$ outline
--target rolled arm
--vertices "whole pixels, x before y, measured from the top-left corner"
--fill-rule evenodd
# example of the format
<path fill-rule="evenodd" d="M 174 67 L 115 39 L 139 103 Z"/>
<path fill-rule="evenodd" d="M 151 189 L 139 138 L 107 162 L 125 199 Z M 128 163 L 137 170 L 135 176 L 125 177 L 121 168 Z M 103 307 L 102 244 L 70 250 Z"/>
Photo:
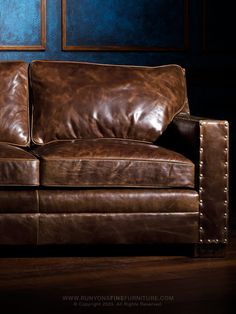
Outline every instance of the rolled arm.
<path fill-rule="evenodd" d="M 164 133 L 161 137 L 157 144 L 176 151 L 184 155 L 193 161 L 195 165 L 196 174 L 195 181 L 196 188 L 199 193 L 199 243 L 227 243 L 228 235 L 228 160 L 229 142 L 228 138 L 229 126 L 227 121 L 221 120 L 216 120 L 186 115 L 178 115 Z"/>

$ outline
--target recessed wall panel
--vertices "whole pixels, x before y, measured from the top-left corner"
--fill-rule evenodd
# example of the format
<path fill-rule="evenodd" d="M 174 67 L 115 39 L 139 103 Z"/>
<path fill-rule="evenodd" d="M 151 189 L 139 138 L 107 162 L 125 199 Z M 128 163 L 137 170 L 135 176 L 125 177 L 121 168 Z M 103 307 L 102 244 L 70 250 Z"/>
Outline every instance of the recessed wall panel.
<path fill-rule="evenodd" d="M 158 50 L 171 50 L 175 51 L 184 50 L 187 44 L 188 29 L 188 0 L 182 0 L 104 0 L 62 0 L 62 8 L 63 50 Z"/>
<path fill-rule="evenodd" d="M 46 42 L 46 0 L 29 0 L 25 1 L 15 0 L 0 0 L 0 50 L 44 50 Z"/>

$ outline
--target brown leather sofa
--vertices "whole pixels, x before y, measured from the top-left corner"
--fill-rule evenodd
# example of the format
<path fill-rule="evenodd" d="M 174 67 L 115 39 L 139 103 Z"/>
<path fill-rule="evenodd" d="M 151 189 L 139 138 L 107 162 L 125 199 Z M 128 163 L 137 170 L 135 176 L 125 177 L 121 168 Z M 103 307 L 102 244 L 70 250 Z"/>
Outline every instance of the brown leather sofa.
<path fill-rule="evenodd" d="M 184 69 L 177 65 L 154 67 L 121 66 L 71 62 L 47 61 L 35 61 L 30 64 L 18 62 L 0 62 L 0 245 L 98 244 L 158 244 L 175 243 L 193 244 L 195 256 L 223 256 L 227 242 L 228 198 L 228 122 L 194 117 L 189 112 Z"/>

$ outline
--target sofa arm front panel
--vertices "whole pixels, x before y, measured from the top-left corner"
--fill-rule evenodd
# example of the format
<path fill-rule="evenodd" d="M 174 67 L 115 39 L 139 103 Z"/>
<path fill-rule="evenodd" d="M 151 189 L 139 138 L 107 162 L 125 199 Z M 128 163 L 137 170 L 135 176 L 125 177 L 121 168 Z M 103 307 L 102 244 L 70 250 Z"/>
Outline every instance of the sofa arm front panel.
<path fill-rule="evenodd" d="M 199 174 L 200 211 L 200 242 L 227 242 L 228 206 L 228 122 L 224 121 L 220 121 L 200 120 L 200 151 Z"/>
<path fill-rule="evenodd" d="M 216 120 L 184 115 L 178 115 L 174 120 L 164 135 L 157 144 L 173 149 L 183 154 L 195 163 L 196 175 L 196 188 L 199 193 L 200 199 L 199 203 L 200 207 L 199 211 L 200 215 L 199 222 L 199 243 L 227 243 L 228 207 L 228 148 L 229 144 L 228 139 L 228 121 Z"/>

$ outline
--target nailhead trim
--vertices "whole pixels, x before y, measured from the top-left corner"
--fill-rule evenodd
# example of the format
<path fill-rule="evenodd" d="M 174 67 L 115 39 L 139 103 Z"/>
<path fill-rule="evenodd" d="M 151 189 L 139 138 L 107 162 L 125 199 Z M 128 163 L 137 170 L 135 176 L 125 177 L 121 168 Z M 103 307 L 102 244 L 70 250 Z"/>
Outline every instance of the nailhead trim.
<path fill-rule="evenodd" d="M 207 239 L 207 242 L 210 243 L 218 243 L 219 241 L 219 239 Z M 200 242 L 201 242 L 201 241 L 200 240 Z"/>
<path fill-rule="evenodd" d="M 225 172 L 224 176 L 225 182 L 225 186 L 224 190 L 225 194 L 224 206 L 225 206 L 224 218 L 225 224 L 223 232 L 224 232 L 225 240 L 224 238 L 224 243 L 227 243 L 227 236 L 228 230 L 227 225 L 228 213 L 227 215 L 228 207 L 228 122 L 226 122 L 224 123 L 225 129 L 225 131 L 227 135 L 225 135 L 225 140 L 226 146 L 224 151 L 225 153 Z"/>
<path fill-rule="evenodd" d="M 203 120 L 199 122 L 200 128 L 200 147 L 199 152 L 200 150 L 199 163 L 199 195 L 200 213 L 199 234 L 200 239 L 200 243 L 203 243 L 202 234 L 204 233 L 203 226 L 201 225 L 204 215 L 201 209 L 203 205 L 202 194 L 204 190 L 202 186 L 203 172 L 202 174 L 203 159 L 202 161 L 204 149 L 203 148 L 203 140 L 202 127 L 204 124 Z M 223 233 L 225 237 L 224 239 L 224 243 L 227 243 L 227 234 L 228 230 L 227 226 L 228 212 L 227 214 L 228 208 L 228 122 L 225 122 L 224 125 L 227 135 L 223 136 L 226 143 L 226 146 L 224 150 L 225 156 L 225 160 L 224 164 L 225 166 L 225 170 L 224 179 L 226 180 L 224 189 L 225 195 L 224 205 L 225 207 L 224 217 L 225 223 L 223 229 Z M 207 239 L 206 241 L 209 243 L 218 243 L 220 239 Z"/>
<path fill-rule="evenodd" d="M 199 165 L 199 194 L 200 216 L 199 231 L 200 243 L 204 242 L 203 241 L 202 236 L 204 231 L 203 228 L 202 223 L 203 213 L 201 212 L 203 204 L 203 200 L 201 199 L 203 190 L 203 187 L 201 186 L 203 177 L 202 170 L 203 161 L 202 159 L 204 150 L 203 147 L 203 140 L 202 127 L 203 123 L 201 121 L 199 122 L 200 126 L 200 148 Z"/>

